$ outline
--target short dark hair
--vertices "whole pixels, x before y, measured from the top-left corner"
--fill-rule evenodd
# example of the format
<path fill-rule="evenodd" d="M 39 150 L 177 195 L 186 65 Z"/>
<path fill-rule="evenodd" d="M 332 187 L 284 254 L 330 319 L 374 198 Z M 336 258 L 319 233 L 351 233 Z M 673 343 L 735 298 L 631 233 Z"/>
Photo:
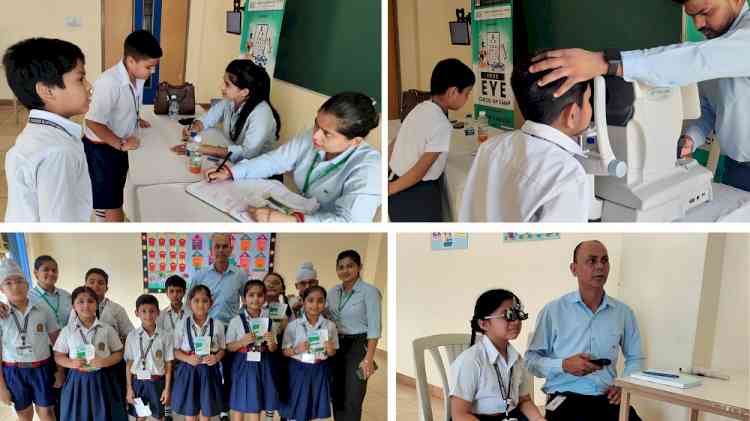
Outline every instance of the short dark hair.
<path fill-rule="evenodd" d="M 97 274 L 103 277 L 104 278 L 106 283 L 108 284 L 109 277 L 108 276 L 107 271 L 106 273 L 103 269 L 97 268 L 96 267 L 88 270 L 85 275 L 84 280 L 85 282 L 91 274 Z"/>
<path fill-rule="evenodd" d="M 213 297 L 210 290 L 207 286 L 200 284 L 194 286 L 188 291 L 187 298 L 188 307 L 192 300 L 198 293 L 202 293 L 206 295 L 213 304 Z"/>
<path fill-rule="evenodd" d="M 338 254 L 336 262 L 337 264 L 342 260 L 348 257 L 349 258 L 356 264 L 361 267 L 362 266 L 361 257 L 357 251 L 353 250 L 349 249 L 351 250 L 346 250 L 341 252 Z"/>
<path fill-rule="evenodd" d="M 133 57 L 136 61 L 161 58 L 163 53 L 158 41 L 151 33 L 145 30 L 137 30 L 127 36 L 124 43 L 124 57 Z"/>
<path fill-rule="evenodd" d="M 49 262 L 53 263 L 57 266 L 57 263 L 54 258 L 48 255 L 40 255 L 35 259 L 34 264 L 34 270 L 39 270 L 44 263 L 49 263 Z"/>
<path fill-rule="evenodd" d="M 431 77 L 431 86 L 430 91 L 431 95 L 440 95 L 445 93 L 449 88 L 454 87 L 461 91 L 475 84 L 476 79 L 473 70 L 468 66 L 459 60 L 454 58 L 450 58 L 439 61 L 433 69 Z"/>
<path fill-rule="evenodd" d="M 312 292 L 318 291 L 321 292 L 325 300 L 327 298 L 327 294 L 326 290 L 322 286 L 316 285 L 308 288 L 304 291 L 302 292 L 301 297 L 304 301 Z"/>
<path fill-rule="evenodd" d="M 85 58 L 80 48 L 74 44 L 59 39 L 43 38 L 30 38 L 19 42 L 8 48 L 3 57 L 3 65 L 5 69 L 7 82 L 14 95 L 28 109 L 45 109 L 45 104 L 36 92 L 36 84 L 40 82 L 45 85 L 51 87 L 65 88 L 63 75 L 73 70 L 79 62 L 85 64 Z"/>
<path fill-rule="evenodd" d="M 181 288 L 186 291 L 187 287 L 186 281 L 180 276 L 178 275 L 170 275 L 166 280 L 165 285 L 165 289 L 168 289 L 170 287 L 174 287 Z"/>
<path fill-rule="evenodd" d="M 154 305 L 157 309 L 158 311 L 159 306 L 158 301 L 156 297 L 150 294 L 143 294 L 138 297 L 136 301 L 136 310 L 140 309 L 141 306 L 146 305 Z"/>
<path fill-rule="evenodd" d="M 344 92 L 335 95 L 330 98 L 320 107 L 319 111 L 332 114 L 337 120 L 337 131 L 349 139 L 353 139 L 357 137 L 366 137 L 372 129 L 378 126 L 379 122 L 379 114 L 375 108 L 374 100 L 368 96 L 357 92 Z"/>
<path fill-rule="evenodd" d="M 250 289 L 254 287 L 258 287 L 262 289 L 264 296 L 266 293 L 266 289 L 265 285 L 262 281 L 255 279 L 246 282 L 243 289 L 243 297 L 245 297 L 250 290 Z"/>
<path fill-rule="evenodd" d="M 552 94 L 565 82 L 565 77 L 541 87 L 537 82 L 553 70 L 548 70 L 535 73 L 528 71 L 533 62 L 527 60 L 514 67 L 511 79 L 512 89 L 520 110 L 525 119 L 535 122 L 550 125 L 560 116 L 565 107 L 574 102 L 583 107 L 583 101 L 587 87 L 590 85 L 590 81 L 580 82 L 574 85 L 560 97 L 556 98 Z"/>

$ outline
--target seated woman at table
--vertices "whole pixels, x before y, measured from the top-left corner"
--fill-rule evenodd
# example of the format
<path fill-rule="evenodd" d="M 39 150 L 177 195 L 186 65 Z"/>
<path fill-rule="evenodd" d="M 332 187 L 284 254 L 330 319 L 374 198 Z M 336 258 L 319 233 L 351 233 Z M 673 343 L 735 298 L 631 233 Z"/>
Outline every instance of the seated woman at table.
<path fill-rule="evenodd" d="M 221 91 L 223 99 L 211 107 L 208 112 L 183 130 L 183 137 L 187 139 L 190 131 L 200 132 L 206 129 L 217 126 L 221 122 L 223 126 L 223 133 L 230 142 L 228 147 L 201 144 L 198 150 L 203 154 L 223 158 L 230 152 L 229 162 L 235 162 L 256 157 L 272 150 L 278 140 L 281 124 L 279 115 L 270 102 L 270 78 L 264 69 L 249 60 L 232 60 L 226 68 Z M 185 144 L 173 146 L 172 150 L 179 154 L 185 154 Z"/>
<path fill-rule="evenodd" d="M 294 181 L 303 196 L 316 199 L 320 205 L 319 211 L 306 215 L 298 212 L 289 215 L 267 208 L 250 208 L 249 213 L 258 222 L 371 222 L 381 200 L 381 168 L 380 153 L 365 142 L 364 138 L 378 125 L 379 117 L 372 99 L 362 93 L 346 92 L 331 97 L 318 110 L 313 129 L 296 136 L 278 148 L 256 158 L 242 161 L 233 166 L 225 165 L 221 170 L 213 169 L 206 172 L 208 180 L 263 178 L 292 171 Z"/>

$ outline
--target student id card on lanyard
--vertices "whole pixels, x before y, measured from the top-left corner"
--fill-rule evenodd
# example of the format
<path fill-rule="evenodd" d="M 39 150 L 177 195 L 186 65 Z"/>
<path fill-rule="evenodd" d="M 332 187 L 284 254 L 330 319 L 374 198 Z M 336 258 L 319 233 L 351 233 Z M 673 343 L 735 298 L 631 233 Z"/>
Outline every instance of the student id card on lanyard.
<path fill-rule="evenodd" d="M 97 330 L 100 326 L 98 325 L 93 327 L 91 336 L 90 340 L 84 335 L 82 327 L 79 325 L 77 328 L 79 334 L 83 342 L 84 343 L 78 346 L 74 349 L 74 354 L 76 359 L 84 359 L 88 365 L 95 357 L 95 347 L 93 344 L 96 334 Z"/>
<path fill-rule="evenodd" d="M 502 421 L 518 421 L 518 419 L 509 417 L 509 409 L 512 402 L 511 396 L 512 390 L 512 385 L 513 367 L 510 368 L 509 374 L 508 385 L 507 390 L 500 369 L 497 364 L 492 364 L 495 368 L 501 393 L 501 397 L 504 403 L 504 411 L 505 419 Z"/>
<path fill-rule="evenodd" d="M 19 337 L 16 343 L 16 352 L 21 356 L 25 357 L 29 357 L 33 355 L 33 349 L 31 345 L 28 341 L 28 330 L 29 318 L 33 309 L 29 308 L 23 322 L 23 326 L 22 327 L 16 314 L 16 310 L 14 309 L 11 310 L 11 314 L 17 328 L 18 334 L 19 332 Z"/>
<path fill-rule="evenodd" d="M 135 89 L 132 84 L 128 84 L 133 100 L 136 117 L 135 125 L 134 130 L 134 135 L 137 131 L 139 126 L 140 114 L 139 98 L 135 91 Z"/>
<path fill-rule="evenodd" d="M 151 380 L 151 373 L 147 366 L 147 358 L 149 354 L 158 335 L 156 332 L 154 336 L 150 341 L 147 347 L 144 352 L 144 348 L 143 333 L 139 337 L 140 361 L 139 367 L 136 372 L 137 380 Z"/>
<path fill-rule="evenodd" d="M 336 163 L 331 165 L 323 171 L 319 172 L 317 176 L 311 179 L 311 175 L 320 160 L 320 154 L 316 151 L 314 159 L 306 175 L 304 185 L 302 191 L 302 195 L 309 198 L 308 189 L 314 184 L 324 178 L 338 169 L 346 163 L 356 149 L 356 148 L 350 151 L 343 159 Z"/>

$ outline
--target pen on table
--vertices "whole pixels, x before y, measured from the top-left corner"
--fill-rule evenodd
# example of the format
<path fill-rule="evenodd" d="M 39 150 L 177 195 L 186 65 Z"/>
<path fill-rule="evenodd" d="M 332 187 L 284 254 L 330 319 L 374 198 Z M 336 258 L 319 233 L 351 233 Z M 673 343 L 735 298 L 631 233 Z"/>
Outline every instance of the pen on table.
<path fill-rule="evenodd" d="M 227 161 L 230 157 L 231 153 L 229 150 L 221 163 L 214 172 L 215 173 L 219 173 L 223 168 Z M 209 178 L 209 182 L 211 182 L 212 181 L 210 177 Z"/>

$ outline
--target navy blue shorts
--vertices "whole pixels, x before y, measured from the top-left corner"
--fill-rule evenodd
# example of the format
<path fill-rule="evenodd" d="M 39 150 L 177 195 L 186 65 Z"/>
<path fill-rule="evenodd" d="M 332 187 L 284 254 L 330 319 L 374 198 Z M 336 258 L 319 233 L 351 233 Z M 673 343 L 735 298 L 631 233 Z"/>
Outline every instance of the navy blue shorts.
<path fill-rule="evenodd" d="M 129 167 L 127 151 L 120 151 L 106 144 L 93 142 L 84 136 L 83 141 L 92 187 L 94 209 L 117 209 L 123 206 L 123 193 Z"/>
<path fill-rule="evenodd" d="M 20 368 L 3 366 L 3 372 L 4 378 L 16 411 L 22 411 L 29 407 L 32 403 L 40 407 L 49 407 L 54 406 L 55 400 L 53 391 L 54 375 L 50 364 L 45 364 L 44 366 L 36 368 Z"/>
<path fill-rule="evenodd" d="M 161 402 L 161 396 L 165 388 L 165 380 L 163 377 L 158 380 L 139 380 L 134 377 L 132 386 L 135 398 L 141 398 L 144 404 L 150 408 L 152 414 L 152 418 L 160 419 L 164 417 L 164 407 Z M 129 414 L 135 418 L 137 415 L 135 409 L 132 405 L 129 405 Z"/>

